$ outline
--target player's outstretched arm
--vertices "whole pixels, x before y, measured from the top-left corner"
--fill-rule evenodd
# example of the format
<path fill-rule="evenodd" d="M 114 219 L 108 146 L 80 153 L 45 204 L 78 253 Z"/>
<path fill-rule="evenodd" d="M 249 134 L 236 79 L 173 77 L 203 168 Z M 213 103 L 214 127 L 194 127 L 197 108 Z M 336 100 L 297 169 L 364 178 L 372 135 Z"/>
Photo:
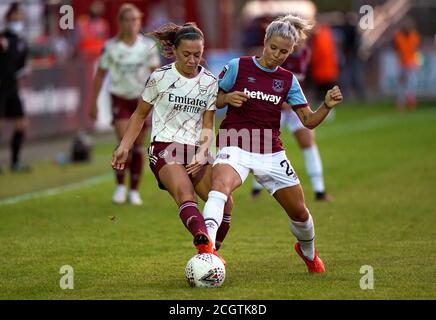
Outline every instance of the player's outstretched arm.
<path fill-rule="evenodd" d="M 315 111 L 313 111 L 308 107 L 297 109 L 296 112 L 299 118 L 304 126 L 309 129 L 313 129 L 316 127 L 324 120 L 331 110 L 333 108 L 340 103 L 343 99 L 342 94 L 338 86 L 334 86 L 331 90 L 328 90 L 324 101 L 319 108 Z"/>
<path fill-rule="evenodd" d="M 128 157 L 129 152 L 134 142 L 138 136 L 144 124 L 146 118 L 151 110 L 153 106 L 146 102 L 141 99 L 135 111 L 132 115 L 130 119 L 125 133 L 122 140 L 119 145 L 118 148 L 114 151 L 112 159 L 112 167 L 117 170 L 123 170 Z"/>

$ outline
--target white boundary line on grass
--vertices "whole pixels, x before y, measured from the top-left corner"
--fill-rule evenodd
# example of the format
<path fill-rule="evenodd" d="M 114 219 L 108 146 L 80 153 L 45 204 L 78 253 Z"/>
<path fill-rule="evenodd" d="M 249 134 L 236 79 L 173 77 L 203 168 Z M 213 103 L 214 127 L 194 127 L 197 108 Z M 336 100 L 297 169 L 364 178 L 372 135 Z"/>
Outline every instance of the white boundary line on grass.
<path fill-rule="evenodd" d="M 15 204 L 25 201 L 42 197 L 57 195 L 64 192 L 82 188 L 95 185 L 107 180 L 110 180 L 113 175 L 111 174 L 105 174 L 97 176 L 78 182 L 69 184 L 62 186 L 52 188 L 41 191 L 30 193 L 25 194 L 17 196 L 14 196 L 0 200 L 0 206 Z"/>
<path fill-rule="evenodd" d="M 386 114 L 367 119 L 364 120 L 356 124 L 355 122 L 351 123 L 345 123 L 338 126 L 330 132 L 326 132 L 318 136 L 317 139 L 320 140 L 337 136 L 340 136 L 348 133 L 374 129 L 391 125 L 398 122 L 405 121 L 405 118 L 390 114 Z M 20 195 L 7 198 L 0 200 L 0 206 L 15 204 L 28 200 L 48 196 L 57 195 L 64 192 L 89 186 L 95 185 L 111 178 L 113 174 L 105 174 L 103 175 L 97 176 L 78 182 L 37 192 Z M 422 114 L 414 114 L 415 118 L 409 116 L 406 121 L 415 120 L 420 120 Z"/>

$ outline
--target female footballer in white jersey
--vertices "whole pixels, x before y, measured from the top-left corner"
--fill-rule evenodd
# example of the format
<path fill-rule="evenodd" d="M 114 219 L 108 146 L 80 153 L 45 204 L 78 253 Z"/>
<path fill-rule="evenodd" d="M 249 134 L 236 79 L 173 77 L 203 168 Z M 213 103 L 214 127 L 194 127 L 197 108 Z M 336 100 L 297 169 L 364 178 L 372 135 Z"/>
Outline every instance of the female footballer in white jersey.
<path fill-rule="evenodd" d="M 118 141 L 120 141 L 127 128 L 128 120 L 135 110 L 145 82 L 152 71 L 159 67 L 160 61 L 159 53 L 155 43 L 152 39 L 145 37 L 140 34 L 142 12 L 133 4 L 125 4 L 120 7 L 118 14 L 119 30 L 118 35 L 107 43 L 100 58 L 97 72 L 95 76 L 93 98 L 90 113 L 91 118 L 95 120 L 97 115 L 97 98 L 102 86 L 103 79 L 109 72 L 113 122 Z M 124 183 L 126 170 L 115 170 L 116 186 L 112 201 L 117 204 L 124 203 L 127 199 L 127 194 L 130 203 L 141 206 L 142 202 L 138 190 L 143 168 L 144 156 L 144 150 L 143 146 L 146 133 L 146 124 L 135 141 L 126 167 L 130 168 L 130 189 L 128 194 Z"/>
<path fill-rule="evenodd" d="M 295 76 L 291 72 L 279 67 L 293 51 L 295 45 L 304 38 L 311 27 L 308 21 L 291 15 L 274 20 L 268 27 L 264 40 L 264 49 L 261 57 L 242 57 L 229 61 L 220 76 L 217 108 L 229 105 L 226 116 L 221 124 L 217 142 L 219 151 L 212 170 L 212 188 L 205 206 L 203 214 L 205 218 L 212 217 L 217 224 L 208 226 L 209 236 L 217 229 L 222 218 L 224 203 L 229 195 L 244 182 L 251 171 L 257 181 L 264 186 L 285 210 L 289 218 L 289 228 L 298 241 L 294 247 L 298 254 L 307 265 L 309 272 L 320 273 L 325 271 L 324 264 L 318 255 L 314 245 L 314 227 L 312 218 L 305 204 L 303 192 L 299 180 L 288 159 L 279 137 L 280 131 L 281 105 L 285 102 L 291 105 L 303 124 L 311 129 L 319 125 L 329 113 L 332 108 L 342 100 L 341 92 L 336 86 L 327 92 L 323 104 L 315 111 L 311 110 Z"/>
<path fill-rule="evenodd" d="M 161 42 L 163 54 L 168 58 L 175 57 L 175 62 L 156 70 L 150 75 L 137 108 L 130 120 L 125 134 L 119 146 L 114 153 L 111 166 L 119 170 L 123 169 L 130 149 L 135 141 L 148 114 L 152 111 L 152 124 L 151 143 L 149 150 L 150 166 L 161 189 L 167 190 L 174 199 L 179 209 L 179 215 L 183 223 L 193 236 L 195 245 L 199 253 L 216 253 L 212 244 L 216 241 L 215 232 L 213 240 L 208 235 L 206 225 L 210 222 L 204 219 L 197 206 L 197 193 L 205 202 L 211 187 L 211 165 L 206 163 L 210 145 L 214 135 L 214 124 L 218 86 L 216 77 L 210 72 L 200 65 L 204 49 L 204 37 L 202 32 L 193 22 L 180 26 L 170 23 L 151 33 L 155 37 Z M 222 211 L 230 215 L 231 205 L 231 198 Z"/>

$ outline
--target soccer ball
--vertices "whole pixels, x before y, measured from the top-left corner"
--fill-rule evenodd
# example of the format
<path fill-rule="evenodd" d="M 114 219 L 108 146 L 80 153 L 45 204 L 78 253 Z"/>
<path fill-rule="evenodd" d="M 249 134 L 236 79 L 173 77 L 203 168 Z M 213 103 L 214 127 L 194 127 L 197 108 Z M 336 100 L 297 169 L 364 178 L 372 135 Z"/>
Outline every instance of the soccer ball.
<path fill-rule="evenodd" d="M 198 254 L 192 257 L 188 262 L 185 269 L 185 276 L 188 282 L 191 287 L 218 287 L 222 285 L 225 279 L 225 267 L 223 263 L 216 255 L 208 253 L 204 253 L 202 254 Z"/>

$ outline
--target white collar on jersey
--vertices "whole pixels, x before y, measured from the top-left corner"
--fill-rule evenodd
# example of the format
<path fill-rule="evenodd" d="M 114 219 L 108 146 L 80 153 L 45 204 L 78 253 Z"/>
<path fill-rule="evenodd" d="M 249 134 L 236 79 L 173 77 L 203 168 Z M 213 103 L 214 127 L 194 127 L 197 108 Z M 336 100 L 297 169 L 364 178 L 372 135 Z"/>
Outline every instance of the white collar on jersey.
<path fill-rule="evenodd" d="M 174 62 L 170 65 L 172 65 L 172 69 L 173 69 L 175 73 L 181 77 L 186 79 L 189 80 L 195 79 L 201 76 L 204 72 L 204 67 L 200 65 L 199 66 L 200 70 L 196 76 L 192 78 L 189 78 L 182 75 L 177 69 L 175 65 L 175 62 Z"/>

